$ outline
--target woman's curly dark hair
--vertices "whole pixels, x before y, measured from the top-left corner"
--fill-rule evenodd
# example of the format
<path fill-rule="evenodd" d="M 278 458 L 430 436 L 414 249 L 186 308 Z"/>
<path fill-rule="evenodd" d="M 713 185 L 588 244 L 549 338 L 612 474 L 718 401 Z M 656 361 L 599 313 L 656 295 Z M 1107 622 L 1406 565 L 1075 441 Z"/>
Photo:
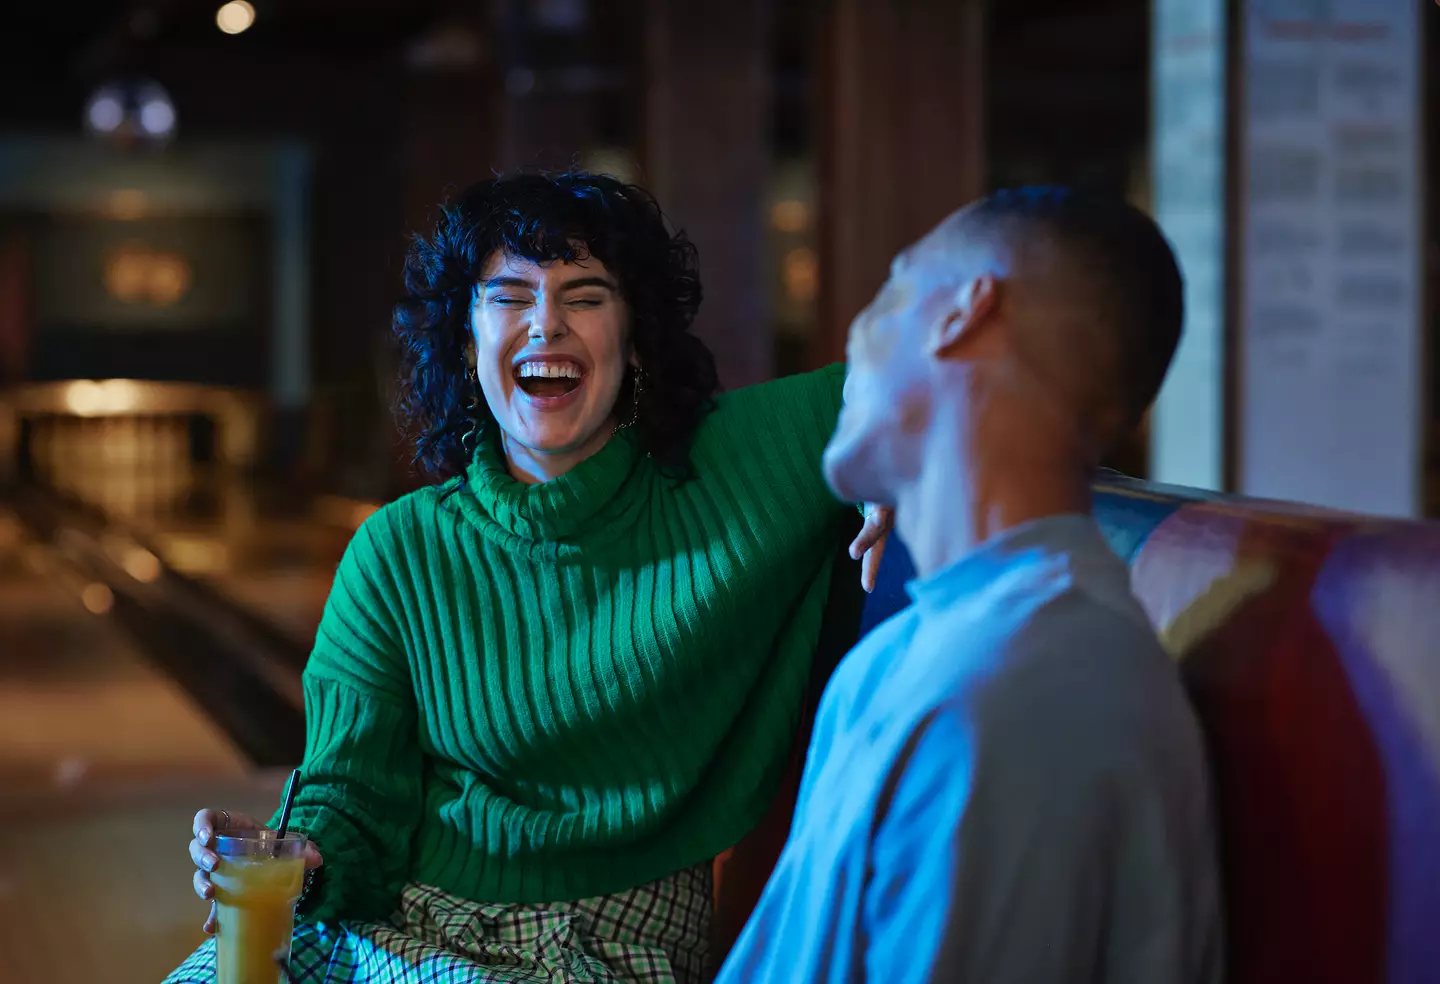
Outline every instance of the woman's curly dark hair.
<path fill-rule="evenodd" d="M 431 237 L 415 236 L 403 269 L 406 297 L 394 308 L 393 324 L 403 363 L 397 414 L 414 443 L 414 464 L 437 481 L 463 473 L 471 458 L 460 440 L 472 425 L 466 409 L 475 394 L 483 422 L 493 418 L 467 379 L 466 351 L 472 340 L 469 320 L 474 288 L 488 259 L 497 251 L 539 263 L 597 258 L 616 277 L 631 313 L 631 342 L 646 376 L 633 426 L 641 448 L 668 474 L 681 479 L 692 476 L 689 452 L 694 434 L 720 386 L 712 352 L 690 330 L 702 297 L 696 249 L 681 231 L 671 232 L 656 201 L 647 191 L 607 176 L 575 172 L 558 174 L 522 173 L 485 180 L 468 188 L 444 208 Z M 616 402 L 623 420 L 635 398 L 629 373 Z"/>

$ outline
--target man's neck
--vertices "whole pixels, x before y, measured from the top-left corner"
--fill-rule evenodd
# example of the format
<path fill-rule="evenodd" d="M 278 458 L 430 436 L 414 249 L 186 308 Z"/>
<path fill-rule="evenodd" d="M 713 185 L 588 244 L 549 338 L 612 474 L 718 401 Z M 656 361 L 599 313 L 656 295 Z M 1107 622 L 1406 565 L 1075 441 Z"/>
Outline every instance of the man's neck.
<path fill-rule="evenodd" d="M 1001 448 L 998 453 L 980 454 L 974 443 L 952 438 L 929 441 L 920 478 L 897 497 L 896 531 L 904 542 L 921 577 L 929 577 L 962 559 L 983 543 L 1014 527 L 1050 516 L 1090 512 L 1091 505 L 1090 476 L 1081 456 L 1069 453 L 1063 445 L 1051 446 L 1041 439 L 990 443 Z"/>

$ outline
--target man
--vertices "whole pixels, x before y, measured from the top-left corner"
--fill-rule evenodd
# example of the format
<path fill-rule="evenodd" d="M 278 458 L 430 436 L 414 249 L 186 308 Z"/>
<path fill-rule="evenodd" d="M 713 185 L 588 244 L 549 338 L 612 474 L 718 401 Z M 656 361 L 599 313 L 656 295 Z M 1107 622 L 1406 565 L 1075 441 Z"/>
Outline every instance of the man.
<path fill-rule="evenodd" d="M 826 476 L 844 498 L 896 506 L 897 527 L 918 568 L 912 607 L 877 630 L 841 663 L 821 702 L 792 835 L 757 909 L 721 974 L 721 982 L 1203 982 L 1221 975 L 1217 877 L 1202 741 L 1176 674 L 1129 588 L 1128 573 L 1090 517 L 1089 479 L 1105 451 L 1135 425 L 1159 389 L 1181 332 L 1182 284 L 1173 256 L 1153 222 L 1125 204 L 1051 188 L 1000 192 L 956 214 L 896 259 L 889 281 L 851 327 L 847 402 L 826 455 Z"/>

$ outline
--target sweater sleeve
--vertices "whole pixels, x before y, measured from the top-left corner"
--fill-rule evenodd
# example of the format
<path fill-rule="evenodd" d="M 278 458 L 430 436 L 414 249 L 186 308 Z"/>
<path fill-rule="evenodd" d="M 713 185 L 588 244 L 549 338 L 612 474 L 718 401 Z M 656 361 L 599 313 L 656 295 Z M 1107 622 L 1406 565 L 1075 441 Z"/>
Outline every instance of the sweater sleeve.
<path fill-rule="evenodd" d="M 772 488 L 784 490 L 799 505 L 843 511 L 824 480 L 822 455 L 835 429 L 842 404 L 846 372 L 844 364 L 835 364 L 822 369 L 753 386 L 723 395 L 718 409 L 697 440 L 697 460 L 714 467 L 729 470 L 742 461 L 762 472 Z"/>
<path fill-rule="evenodd" d="M 359 529 L 339 566 L 304 676 L 306 750 L 291 825 L 317 843 L 324 859 L 323 872 L 306 904 L 304 918 L 317 921 L 385 918 L 393 911 L 409 868 L 409 844 L 421 811 L 421 753 L 417 731 L 415 700 L 396 614 L 399 606 L 392 573 L 402 558 L 394 539 L 385 535 L 385 509 Z"/>

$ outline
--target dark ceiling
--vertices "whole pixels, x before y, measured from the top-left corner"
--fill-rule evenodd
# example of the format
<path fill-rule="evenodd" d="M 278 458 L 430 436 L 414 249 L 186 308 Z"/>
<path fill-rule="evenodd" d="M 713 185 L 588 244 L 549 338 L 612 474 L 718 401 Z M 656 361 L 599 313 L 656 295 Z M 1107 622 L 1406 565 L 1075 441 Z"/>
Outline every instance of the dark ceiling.
<path fill-rule="evenodd" d="M 256 25 L 239 36 L 225 36 L 215 26 L 215 13 L 221 0 L 22 0 L 8 5 L 0 38 L 0 77 L 57 80 L 62 76 L 106 71 L 133 61 L 155 46 L 181 46 L 200 51 L 245 51 L 260 57 L 275 51 L 304 51 L 322 55 L 370 58 L 394 51 L 430 27 L 465 20 L 510 43 L 518 25 L 528 37 L 547 19 L 547 11 L 590 9 L 583 31 L 549 30 L 545 49 L 563 60 L 565 55 L 635 43 L 646 0 L 418 0 L 251 0 L 257 11 Z M 1105 43 L 1119 25 L 1123 35 L 1146 29 L 1148 0 L 994 0 L 989 13 L 992 33 L 1000 42 L 1044 25 L 1063 26 L 1064 48 L 1103 64 L 1113 45 Z M 824 5 L 824 0 L 775 0 L 777 40 L 790 44 Z M 1098 16 L 1105 21 L 1103 29 L 1086 30 Z"/>
<path fill-rule="evenodd" d="M 214 15 L 223 0 L 67 0 L 51 3 L 25 0 L 7 12 L 0 40 L 0 77 L 46 79 L 109 72 L 135 65 L 156 49 L 184 48 L 193 52 L 244 53 L 258 59 L 278 54 L 301 52 L 322 57 L 365 60 L 394 55 L 427 31 L 451 25 L 471 26 L 493 51 L 542 38 L 546 43 L 534 56 L 570 62 L 581 56 L 592 61 L 636 33 L 635 12 L 643 8 L 643 0 L 402 0 L 250 0 L 257 12 L 254 27 L 234 37 L 217 30 Z"/>
<path fill-rule="evenodd" d="M 206 48 L 243 46 L 258 53 L 277 47 L 292 47 L 327 52 L 343 51 L 364 54 L 391 47 L 430 23 L 468 5 L 448 0 L 250 0 L 258 13 L 254 27 L 240 35 L 228 36 L 216 29 L 215 16 L 221 0 L 65 0 L 49 4 L 30 0 L 7 11 L 0 49 L 7 57 L 2 69 L 9 76 L 20 66 L 46 65 L 51 72 L 83 70 L 85 57 L 97 58 L 101 47 L 109 57 L 124 59 L 151 45 L 182 45 Z"/>
<path fill-rule="evenodd" d="M 219 0 L 15 0 L 7 11 L 0 39 L 0 129 L 73 128 L 87 94 L 102 80 L 128 74 L 152 75 L 172 90 L 187 129 L 262 125 L 273 119 L 279 130 L 298 126 L 281 96 L 287 84 L 331 91 L 311 94 L 310 103 L 344 102 L 344 91 L 393 85 L 409 49 L 447 29 L 466 31 L 479 65 L 494 68 L 497 82 L 510 67 L 620 73 L 631 88 L 643 63 L 646 9 L 664 0 L 251 0 L 257 11 L 255 26 L 238 36 L 225 35 L 214 24 Z M 1055 138 L 1068 145 L 1076 127 L 1142 139 L 1147 113 L 1148 0 L 990 0 L 987 51 L 991 125 L 1026 142 Z M 772 31 L 777 147 L 789 154 L 804 144 L 820 16 L 827 0 L 774 0 Z M 228 109 L 243 91 L 264 92 L 266 108 L 243 120 Z M 579 29 L 569 26 L 577 10 L 586 15 Z M 950 4 L 959 0 L 907 0 Z"/>

